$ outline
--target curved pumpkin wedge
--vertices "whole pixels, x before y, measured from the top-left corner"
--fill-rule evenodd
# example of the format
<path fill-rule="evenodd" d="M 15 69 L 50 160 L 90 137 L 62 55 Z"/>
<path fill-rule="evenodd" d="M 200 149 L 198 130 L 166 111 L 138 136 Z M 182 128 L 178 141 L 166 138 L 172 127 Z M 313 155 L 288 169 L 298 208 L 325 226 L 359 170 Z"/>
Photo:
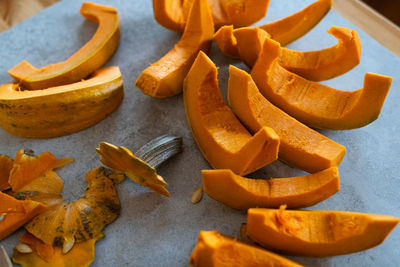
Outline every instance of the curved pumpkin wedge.
<path fill-rule="evenodd" d="M 268 33 L 270 38 L 278 42 L 283 46 L 285 46 L 303 36 L 322 20 L 322 19 L 330 9 L 332 5 L 332 0 L 317 0 L 317 1 L 300 11 L 292 15 L 271 23 L 259 27 Z M 228 25 L 220 28 L 214 35 L 214 39 L 221 51 L 226 55 L 232 57 L 239 58 L 240 56 L 237 45 L 237 40 L 233 35 L 234 31 L 232 25 Z"/>
<path fill-rule="evenodd" d="M 158 175 L 155 169 L 144 161 L 135 156 L 130 150 L 124 147 L 120 146 L 118 147 L 110 143 L 102 142 L 96 150 L 97 153 L 101 156 L 100 159 L 101 162 L 108 167 L 116 171 L 124 173 L 125 175 L 133 181 L 143 186 L 145 186 L 159 194 L 170 197 L 170 193 L 165 187 L 168 185 L 162 177 Z"/>
<path fill-rule="evenodd" d="M 122 78 L 119 67 L 106 67 L 95 72 L 91 78 L 72 84 L 44 89 L 43 90 L 21 91 L 19 85 L 15 83 L 11 83 L 0 86 L 0 126 L 8 132 L 15 135 L 28 138 L 48 138 L 66 135 L 82 130 L 91 126 L 100 121 L 115 110 L 120 104 L 124 95 Z"/>
<path fill-rule="evenodd" d="M 282 67 L 309 80 L 316 81 L 320 81 L 333 78 L 343 74 L 350 70 L 359 64 L 361 56 L 361 43 L 356 31 L 343 27 L 333 26 L 327 31 L 339 40 L 338 44 L 328 48 L 316 51 L 302 52 L 285 48 L 281 48 L 279 63 Z M 250 69 L 252 68 L 263 48 L 264 41 L 269 37 L 268 33 L 257 27 L 249 27 L 235 30 L 234 33 L 240 57 Z"/>
<path fill-rule="evenodd" d="M 2 191 L 6 190 L 10 188 L 8 181 L 10 173 L 11 170 L 13 165 L 13 161 L 9 156 L 5 155 L 0 155 L 0 191 Z"/>
<path fill-rule="evenodd" d="M 248 73 L 233 66 L 230 66 L 230 72 L 228 88 L 228 101 L 233 111 L 240 119 L 252 132 L 256 132 L 263 127 L 267 126 L 273 128 L 280 138 L 279 159 L 291 165 L 308 172 L 312 173 L 324 170 L 333 166 L 338 166 L 342 160 L 346 152 L 346 148 L 296 120 L 269 102 L 260 92 L 251 77 Z"/>
<path fill-rule="evenodd" d="M 179 42 L 168 53 L 155 63 L 143 71 L 137 80 L 136 85 L 143 93 L 156 98 L 163 98 L 172 96 L 182 92 L 183 81 L 189 70 L 199 51 L 205 51 L 207 54 L 211 46 L 211 42 L 214 31 L 214 28 L 209 6 L 207 0 L 194 0 L 184 32 Z"/>
<path fill-rule="evenodd" d="M 283 46 L 285 46 L 301 37 L 311 30 L 315 26 L 320 22 L 329 11 L 331 9 L 333 0 L 317 0 L 312 4 L 308 6 L 302 10 L 289 16 L 265 25 L 259 27 L 261 28 L 269 33 L 272 39 L 278 42 Z"/>
<path fill-rule="evenodd" d="M 385 239 L 398 223 L 399 219 L 391 216 L 339 211 L 307 211 L 285 210 L 281 208 L 280 210 L 266 209 L 249 209 L 247 221 L 247 233 L 252 240 L 267 248 L 289 254 L 305 256 L 321 257 L 339 255 L 357 252 L 379 245 Z"/>
<path fill-rule="evenodd" d="M 6 237 L 11 234 L 33 218 L 34 217 L 46 209 L 46 205 L 35 201 L 27 200 L 18 200 L 13 197 L 1 192 L 0 193 L 0 214 L 2 218 L 0 221 L 0 241 Z"/>
<path fill-rule="evenodd" d="M 266 127 L 261 128 L 253 137 L 245 128 L 226 105 L 219 91 L 217 76 L 217 68 L 214 64 L 204 53 L 200 52 L 188 74 L 185 80 L 184 89 L 184 100 L 186 115 L 189 124 L 194 138 L 204 156 L 214 169 L 230 169 L 237 174 L 242 175 L 252 172 L 276 160 L 279 146 L 279 138 L 271 128 Z"/>
<path fill-rule="evenodd" d="M 212 17 L 216 28 L 219 28 L 224 25 L 233 25 L 236 27 L 241 27 L 250 25 L 262 19 L 265 15 L 269 4 L 269 0 L 240 0 L 236 1 L 228 0 L 208 0 L 211 10 Z M 175 32 L 183 32 L 189 16 L 188 14 L 194 0 L 153 0 L 153 5 L 154 17 L 159 24 Z"/>
<path fill-rule="evenodd" d="M 288 259 L 258 247 L 249 245 L 239 241 L 234 238 L 222 235 L 217 231 L 201 231 L 199 234 L 198 241 L 192 253 L 188 264 L 195 267 L 223 267 L 228 266 L 233 267 L 252 266 L 250 267 L 263 266 L 273 266 L 298 267 L 303 266 Z"/>
<path fill-rule="evenodd" d="M 331 168 L 309 175 L 299 177 L 283 178 L 274 178 L 266 180 L 262 179 L 251 179 L 235 175 L 231 170 L 203 170 L 202 175 L 204 191 L 212 198 L 234 209 L 245 210 L 256 207 L 271 208 L 277 208 L 281 205 L 286 204 L 288 208 L 300 208 L 312 206 L 328 198 L 337 192 L 340 187 L 337 167 L 331 167 Z"/>
<path fill-rule="evenodd" d="M 82 80 L 106 63 L 108 59 L 112 56 L 118 46 L 120 35 L 120 28 L 118 15 L 116 9 L 112 7 L 100 5 L 89 2 L 83 2 L 80 12 L 85 18 L 99 24 L 99 26 L 95 34 L 89 42 L 67 60 L 56 64 L 49 65 L 39 69 L 36 68 L 26 61 L 23 61 L 13 68 L 9 70 L 9 74 L 16 79 L 17 82 L 22 84 L 25 88 L 34 90 L 74 83 Z"/>
<path fill-rule="evenodd" d="M 263 95 L 267 98 L 274 104 L 292 116 L 311 127 L 323 129 L 338 130 L 352 129 L 362 127 L 372 122 L 377 119 L 391 85 L 392 77 L 369 73 L 365 75 L 363 88 L 355 91 L 343 91 L 336 89 L 307 80 L 283 68 L 279 63 L 280 51 L 280 44 L 268 38 L 264 44 L 262 52 L 251 72 L 252 77 Z"/>
<path fill-rule="evenodd" d="M 13 262 L 19 264 L 23 267 L 73 267 L 71 266 L 88 267 L 93 262 L 95 254 L 95 242 L 101 238 L 94 238 L 81 243 L 75 244 L 68 253 L 64 253 L 62 247 L 55 247 L 44 244 L 38 239 L 26 232 L 20 239 L 23 243 L 28 245 L 33 251 L 30 253 L 22 253 L 15 249 L 14 250 L 12 258 Z"/>

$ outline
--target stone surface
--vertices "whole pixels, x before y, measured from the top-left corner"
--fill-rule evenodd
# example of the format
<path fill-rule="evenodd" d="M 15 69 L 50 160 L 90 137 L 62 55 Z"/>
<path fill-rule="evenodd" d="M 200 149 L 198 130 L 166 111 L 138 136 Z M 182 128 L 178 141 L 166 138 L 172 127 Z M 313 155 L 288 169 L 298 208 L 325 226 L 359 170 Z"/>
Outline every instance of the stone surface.
<path fill-rule="evenodd" d="M 201 169 L 210 168 L 194 142 L 185 117 L 182 95 L 163 100 L 153 99 L 136 90 L 134 83 L 142 70 L 165 54 L 180 37 L 158 25 L 153 18 L 151 0 L 121 0 L 115 1 L 97 0 L 97 2 L 115 6 L 119 10 L 122 26 L 122 37 L 119 48 L 107 65 L 119 65 L 123 75 L 125 90 L 125 98 L 119 109 L 104 120 L 89 129 L 64 137 L 45 140 L 24 139 L 13 136 L 0 129 L 0 153 L 14 156 L 18 148 L 30 148 L 37 152 L 50 151 L 58 157 L 74 157 L 76 162 L 62 168 L 59 173 L 66 180 L 63 194 L 66 199 L 73 201 L 81 196 L 86 185 L 84 181 L 86 172 L 100 164 L 98 155 L 93 151 L 100 141 L 106 141 L 135 150 L 151 139 L 165 133 L 183 136 L 184 152 L 159 167 L 159 172 L 169 184 L 171 199 L 160 196 L 128 180 L 117 186 L 122 205 L 121 217 L 105 229 L 106 237 L 96 244 L 96 257 L 93 266 L 186 266 L 200 230 L 218 230 L 222 233 L 239 237 L 240 225 L 247 220 L 245 214 L 222 205 L 205 195 L 200 203 L 193 205 L 190 200 L 192 192 L 201 185 Z M 393 84 L 379 119 L 364 128 L 348 131 L 322 131 L 326 135 L 347 147 L 347 154 L 340 166 L 341 192 L 313 208 L 318 209 L 355 211 L 386 214 L 400 217 L 400 175 L 400 143 L 399 139 L 400 125 L 400 87 L 398 76 L 400 65 L 399 59 L 363 32 L 359 32 L 363 47 L 361 64 L 349 73 L 324 83 L 340 89 L 353 90 L 362 87 L 365 71 L 394 76 Z M 64 60 L 89 40 L 96 29 L 96 25 L 83 19 L 79 13 L 82 0 L 69 0 L 58 3 L 12 29 L 0 35 L 0 84 L 13 81 L 6 71 L 24 59 L 39 67 Z M 364 252 L 343 256 L 317 259 L 311 258 L 291 257 L 295 260 L 308 266 L 400 266 L 400 228 L 397 228 L 382 245 Z M 323 21 L 307 35 L 288 47 L 304 51 L 319 49 L 333 45 L 337 41 L 325 32 L 332 25 L 356 28 L 332 10 Z M 308 5 L 312 0 L 300 1 L 283 0 L 271 2 L 266 19 L 257 24 L 262 24 L 288 15 Z M 242 62 L 224 57 L 214 44 L 210 56 L 220 68 L 219 76 L 222 93 L 226 95 L 228 65 L 233 64 L 246 70 Z M 261 177 L 284 177 L 302 175 L 301 171 L 291 168 L 280 162 L 276 162 L 251 175 Z M 23 231 L 20 230 L 1 242 L 10 255 Z"/>

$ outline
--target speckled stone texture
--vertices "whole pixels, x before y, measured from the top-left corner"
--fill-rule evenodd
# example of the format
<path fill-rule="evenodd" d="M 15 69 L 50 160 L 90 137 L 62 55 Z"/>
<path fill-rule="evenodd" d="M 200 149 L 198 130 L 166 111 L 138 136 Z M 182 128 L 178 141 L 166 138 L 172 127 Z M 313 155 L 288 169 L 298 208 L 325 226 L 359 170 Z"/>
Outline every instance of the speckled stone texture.
<path fill-rule="evenodd" d="M 115 6 L 119 10 L 122 26 L 122 37 L 119 48 L 107 65 L 119 65 L 124 76 L 125 98 L 118 110 L 96 125 L 88 129 L 68 136 L 45 140 L 34 140 L 15 137 L 0 129 L 0 153 L 14 156 L 19 148 L 30 148 L 37 152 L 50 151 L 58 157 L 74 157 L 76 162 L 62 168 L 59 172 L 65 183 L 63 194 L 66 199 L 73 201 L 81 196 L 86 185 L 84 180 L 86 172 L 100 164 L 99 157 L 94 150 L 100 141 L 105 141 L 128 147 L 134 151 L 153 138 L 166 133 L 183 136 L 184 152 L 159 167 L 159 172 L 169 184 L 168 189 L 171 193 L 171 198 L 162 197 L 128 180 L 117 186 L 122 205 L 122 215 L 105 229 L 106 237 L 96 244 L 96 257 L 92 266 L 186 266 L 200 230 L 218 230 L 226 235 L 239 236 L 240 224 L 246 221 L 246 214 L 227 207 L 206 196 L 200 203 L 193 205 L 190 200 L 192 192 L 201 186 L 201 169 L 210 168 L 195 144 L 186 121 L 182 95 L 163 100 L 153 99 L 142 94 L 133 84 L 143 69 L 166 53 L 178 40 L 179 36 L 157 24 L 153 17 L 151 0 L 98 0 L 96 2 Z M 325 135 L 346 146 L 347 154 L 340 166 L 341 190 L 331 198 L 313 207 L 313 209 L 343 210 L 385 214 L 400 217 L 400 137 L 400 86 L 399 81 L 400 59 L 359 30 L 363 47 L 361 64 L 349 73 L 323 83 L 340 89 L 354 90 L 362 87 L 365 71 L 394 76 L 393 84 L 379 119 L 364 128 L 348 131 L 322 131 Z M 97 25 L 84 20 L 79 11 L 82 0 L 64 0 L 14 28 L 0 35 L 0 84 L 13 81 L 6 71 L 24 59 L 38 67 L 65 60 L 92 37 Z M 364 252 L 337 257 L 319 258 L 289 257 L 308 266 L 400 266 L 400 228 L 396 228 L 382 245 Z M 356 28 L 332 10 L 321 23 L 307 35 L 289 46 L 290 48 L 305 51 L 324 48 L 337 43 L 325 30 L 334 25 Z M 289 15 L 314 1 L 271 0 L 267 18 L 257 24 L 262 24 Z M 226 95 L 229 63 L 246 70 L 243 63 L 223 56 L 214 43 L 210 57 L 220 67 L 219 76 L 222 93 Z M 254 177 L 286 177 L 304 174 L 278 161 L 252 175 Z M 20 230 L 1 242 L 10 255 L 23 231 Z"/>

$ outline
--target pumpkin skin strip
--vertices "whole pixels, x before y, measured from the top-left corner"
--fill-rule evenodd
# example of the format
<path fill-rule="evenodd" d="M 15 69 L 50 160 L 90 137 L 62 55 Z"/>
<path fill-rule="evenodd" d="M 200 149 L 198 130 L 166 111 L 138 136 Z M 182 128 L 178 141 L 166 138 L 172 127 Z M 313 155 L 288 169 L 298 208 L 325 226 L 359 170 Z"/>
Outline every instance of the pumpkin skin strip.
<path fill-rule="evenodd" d="M 398 223 L 399 219 L 391 216 L 339 211 L 323 211 L 313 210 L 301 211 L 291 210 L 255 209 L 248 209 L 247 228 L 247 233 L 252 240 L 267 248 L 289 254 L 305 256 L 320 257 L 339 255 L 357 252 L 379 245 L 385 239 Z"/>
<path fill-rule="evenodd" d="M 11 234 L 33 218 L 34 217 L 46 209 L 46 205 L 35 201 L 27 200 L 18 200 L 13 197 L 1 192 L 0 193 L 0 214 L 2 214 L 3 218 L 0 222 L 0 241 L 6 237 Z"/>
<path fill-rule="evenodd" d="M 202 170 L 202 178 L 204 191 L 212 198 L 232 208 L 245 211 L 250 208 L 258 207 L 263 208 L 277 208 L 281 205 L 286 204 L 288 208 L 302 208 L 314 205 L 328 198 L 340 190 L 339 177 L 337 167 L 331 167 L 331 168 L 309 175 L 297 177 L 285 178 L 272 178 L 267 180 L 261 179 L 250 179 L 236 175 L 231 170 Z"/>
<path fill-rule="evenodd" d="M 6 190 L 10 188 L 10 184 L 8 182 L 9 176 L 13 165 L 13 161 L 9 156 L 5 155 L 0 155 L 0 191 L 2 191 Z"/>
<path fill-rule="evenodd" d="M 272 103 L 300 121 L 311 127 L 316 128 L 334 130 L 339 130 L 352 129 L 362 127 L 372 122 L 377 119 L 391 85 L 392 77 L 369 73 L 365 75 L 363 88 L 355 91 L 343 91 L 336 89 L 307 80 L 283 68 L 279 63 L 279 59 L 281 52 L 280 44 L 270 39 L 266 39 L 262 52 L 252 70 L 251 75 L 262 94 Z"/>
<path fill-rule="evenodd" d="M 328 48 L 316 51 L 302 52 L 285 48 L 281 48 L 281 52 L 279 60 L 279 64 L 284 68 L 306 79 L 314 81 L 320 81 L 334 78 L 347 72 L 359 64 L 361 56 L 361 42 L 356 31 L 343 27 L 339 27 L 333 26 L 327 31 L 339 40 L 338 44 Z M 257 27 L 249 27 L 235 30 L 233 33 L 237 41 L 237 45 L 240 57 L 250 69 L 252 68 L 263 48 L 264 41 L 269 37 L 268 33 Z"/>
<path fill-rule="evenodd" d="M 190 257 L 189 264 L 194 267 L 223 267 L 227 266 L 234 267 L 242 267 L 240 266 L 255 267 L 261 266 L 270 267 L 278 266 L 287 267 L 298 267 L 303 266 L 276 254 L 263 249 L 259 247 L 249 245 L 239 241 L 237 239 L 222 235 L 217 231 L 201 231 L 199 234 L 198 241 Z"/>
<path fill-rule="evenodd" d="M 203 51 L 207 53 L 210 50 L 212 37 L 214 33 L 214 28 L 209 6 L 207 0 L 194 0 L 183 35 L 178 43 L 164 56 L 159 60 L 143 71 L 137 80 L 136 85 L 143 93 L 156 98 L 164 98 L 173 96 L 182 92 L 183 81 L 189 70 L 199 51 Z"/>
<path fill-rule="evenodd" d="M 263 126 L 253 137 L 245 128 L 226 105 L 219 91 L 217 76 L 217 69 L 214 64 L 204 53 L 200 52 L 186 78 L 184 86 L 184 100 L 186 115 L 189 124 L 194 138 L 196 141 L 201 152 L 214 169 L 230 169 L 237 174 L 242 175 L 252 172 L 276 160 L 279 144 L 279 139 L 275 132 L 270 128 Z"/>
<path fill-rule="evenodd" d="M 11 83 L 0 86 L 0 126 L 9 133 L 26 138 L 49 138 L 61 136 L 73 133 L 89 127 L 100 121 L 115 110 L 120 104 L 124 96 L 122 76 L 118 67 L 106 67 L 96 71 L 91 78 L 77 83 L 49 88 L 41 90 L 25 91 L 19 91 L 19 86 L 15 83 Z"/>
<path fill-rule="evenodd" d="M 228 101 L 233 111 L 251 132 L 256 132 L 263 127 L 266 126 L 273 128 L 280 138 L 279 159 L 290 165 L 311 173 L 314 173 L 340 164 L 346 152 L 346 148 L 303 124 L 290 116 L 268 101 L 260 92 L 251 77 L 248 73 L 233 66 L 230 66 L 230 73 L 228 87 Z"/>
<path fill-rule="evenodd" d="M 285 46 L 303 36 L 315 26 L 316 26 L 329 11 L 332 5 L 332 0 L 317 0 L 317 1 L 300 11 L 289 16 L 259 27 L 269 34 L 270 38 L 278 42 L 283 46 Z M 214 35 L 214 39 L 222 53 L 230 57 L 239 58 L 240 56 L 237 45 L 237 41 L 233 34 L 233 25 L 227 25 L 220 28 Z"/>
<path fill-rule="evenodd" d="M 264 17 L 267 11 L 269 3 L 269 0 L 241 0 L 237 1 L 227 0 L 208 0 L 209 3 L 214 24 L 217 29 L 224 25 L 228 25 L 232 24 L 236 27 L 241 27 L 250 25 L 258 21 Z M 154 18 L 159 24 L 173 31 L 180 33 L 184 31 L 185 25 L 188 18 L 189 11 L 194 0 L 153 0 L 153 6 Z"/>
<path fill-rule="evenodd" d="M 13 68 L 9 70 L 9 74 L 13 77 L 27 89 L 36 90 L 78 82 L 85 78 L 106 63 L 118 47 L 120 36 L 120 27 L 118 15 L 116 9 L 112 7 L 100 5 L 89 2 L 83 2 L 80 12 L 85 18 L 99 24 L 97 31 L 89 42 L 67 60 L 56 64 L 49 65 L 39 69 L 36 68 L 26 61 L 23 61 Z"/>

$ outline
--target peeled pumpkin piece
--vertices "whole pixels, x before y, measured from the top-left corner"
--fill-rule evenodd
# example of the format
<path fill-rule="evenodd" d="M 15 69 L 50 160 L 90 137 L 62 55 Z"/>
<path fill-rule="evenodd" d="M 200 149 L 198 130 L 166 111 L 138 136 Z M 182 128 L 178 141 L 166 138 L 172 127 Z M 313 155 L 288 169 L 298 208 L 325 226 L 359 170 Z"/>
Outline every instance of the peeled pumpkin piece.
<path fill-rule="evenodd" d="M 0 192 L 0 241 L 6 237 L 11 234 L 33 218 L 34 217 L 46 209 L 46 205 L 35 201 L 29 200 L 18 200 L 11 196 L 4 193 Z"/>
<path fill-rule="evenodd" d="M 261 128 L 253 137 L 244 127 L 225 103 L 219 91 L 217 76 L 217 68 L 214 64 L 204 53 L 200 52 L 186 78 L 184 86 L 184 101 L 186 116 L 194 138 L 202 154 L 214 169 L 231 169 L 235 174 L 244 175 L 250 173 L 271 163 L 276 160 L 279 148 L 279 138 L 273 129 L 266 127 Z"/>
<path fill-rule="evenodd" d="M 34 250 L 30 253 L 21 253 L 15 248 L 13 254 L 12 259 L 14 263 L 19 264 L 23 267 L 71 267 L 75 266 L 84 267 L 90 266 L 94 259 L 95 255 L 95 244 L 102 236 L 80 243 L 74 245 L 68 253 L 64 253 L 62 247 L 54 247 L 44 244 L 38 239 L 26 232 L 20 239 L 24 244 L 26 244 Z"/>
<path fill-rule="evenodd" d="M 313 173 L 339 165 L 346 153 L 346 148 L 303 124 L 287 114 L 271 103 L 261 94 L 253 80 L 248 73 L 231 65 L 229 70 L 228 97 L 228 101 L 233 111 L 251 132 L 256 132 L 263 127 L 267 126 L 273 128 L 280 138 L 279 159 L 293 166 L 308 172 Z"/>
<path fill-rule="evenodd" d="M 282 67 L 306 79 L 314 81 L 320 81 L 334 78 L 347 72 L 359 64 L 361 56 L 361 42 L 356 31 L 343 27 L 339 27 L 333 26 L 327 31 L 339 40 L 338 44 L 328 48 L 316 51 L 302 52 L 285 48 L 281 48 L 279 63 Z M 237 45 L 240 57 L 250 69 L 252 68 L 257 60 L 266 39 L 270 38 L 268 33 L 257 27 L 249 27 L 235 30 L 233 33 L 237 41 Z"/>
<path fill-rule="evenodd" d="M 258 247 L 246 244 L 234 238 L 223 235 L 216 231 L 201 231 L 198 238 L 198 241 L 192 253 L 189 261 L 189 265 L 195 267 L 224 267 L 228 266 L 233 267 L 243 267 L 241 266 L 254 267 L 262 266 L 269 267 L 279 266 L 286 267 L 297 267 L 301 265 L 288 259 Z"/>
<path fill-rule="evenodd" d="M 43 89 L 78 82 L 85 78 L 105 64 L 117 49 L 120 37 L 120 25 L 117 10 L 112 7 L 100 5 L 89 2 L 84 2 L 81 7 L 80 13 L 87 19 L 100 25 L 95 34 L 89 42 L 67 60 L 56 64 L 52 64 L 39 69 L 34 67 L 26 61 L 23 61 L 13 68 L 9 70 L 9 74 L 16 79 L 17 82 L 22 84 L 24 88 L 32 90 Z"/>
<path fill-rule="evenodd" d="M 269 3 L 269 0 L 208 0 L 211 10 L 213 21 L 216 28 L 219 28 L 224 25 L 233 25 L 236 27 L 241 27 L 250 25 L 258 21 L 264 17 L 267 11 Z M 175 32 L 183 32 L 187 21 L 190 8 L 194 0 L 153 0 L 153 5 L 154 17 L 159 24 Z"/>
<path fill-rule="evenodd" d="M 383 242 L 384 240 L 399 222 L 398 218 L 390 216 L 353 212 L 308 210 L 304 211 L 292 210 L 285 210 L 283 206 L 280 210 L 268 209 L 249 209 L 247 221 L 247 233 L 252 240 L 269 249 L 278 251 L 289 254 L 303 256 L 322 257 L 346 254 L 357 252 L 374 247 Z"/>
<path fill-rule="evenodd" d="M 305 79 L 287 70 L 279 64 L 279 60 L 281 53 L 281 49 L 279 43 L 269 39 L 264 42 L 263 50 L 252 70 L 251 75 L 262 94 L 272 103 L 300 121 L 309 126 L 315 128 L 334 130 L 343 130 L 363 127 L 377 119 L 391 85 L 392 79 L 391 77 L 370 73 L 366 73 L 363 88 L 353 91 L 343 91 L 336 89 L 314 82 Z"/>
<path fill-rule="evenodd" d="M 164 98 L 173 96 L 182 92 L 183 81 L 195 59 L 199 51 L 204 51 L 206 54 L 210 50 L 211 42 L 214 32 L 214 26 L 211 15 L 208 0 L 194 0 L 193 4 L 191 7 L 185 30 L 179 42 L 164 56 L 159 60 L 143 71 L 137 80 L 136 85 L 143 93 L 156 98 Z"/>
<path fill-rule="evenodd" d="M 267 32 L 270 38 L 278 42 L 283 46 L 285 46 L 303 36 L 304 35 L 320 22 L 329 11 L 332 5 L 332 0 L 317 0 L 317 1 L 300 11 L 289 16 L 259 27 Z M 237 41 L 233 34 L 234 30 L 232 25 L 227 25 L 220 28 L 214 35 L 214 39 L 221 51 L 228 56 L 238 58 L 240 57 L 237 45 Z"/>
<path fill-rule="evenodd" d="M 61 136 L 73 133 L 89 127 L 100 121 L 115 110 L 121 104 L 124 94 L 122 77 L 119 68 L 115 66 L 103 68 L 98 70 L 89 78 L 76 83 L 39 90 L 21 90 L 20 86 L 16 83 L 11 83 L 0 86 L 0 126 L 9 133 L 26 138 L 49 138 Z"/>
<path fill-rule="evenodd" d="M 10 186 L 8 182 L 9 175 L 13 165 L 13 161 L 9 156 L 5 155 L 0 155 L 0 191 L 2 191 L 6 190 L 10 188 Z"/>
<path fill-rule="evenodd" d="M 267 208 L 279 208 L 280 205 L 286 204 L 288 208 L 302 208 L 314 205 L 328 198 L 339 191 L 340 187 L 337 167 L 331 167 L 331 168 L 309 175 L 304 176 L 287 178 L 255 179 L 251 179 L 236 175 L 230 170 L 202 170 L 203 189 L 212 198 L 232 208 L 245 211 L 250 208 L 258 207 Z"/>
<path fill-rule="evenodd" d="M 100 154 L 100 160 L 103 164 L 112 169 L 116 171 L 124 173 L 125 175 L 133 181 L 141 185 L 149 188 L 157 193 L 165 196 L 170 197 L 170 193 L 165 187 L 168 185 L 162 177 L 158 175 L 155 169 L 144 161 L 137 157 L 128 149 L 124 147 L 120 146 L 118 147 L 110 143 L 102 142 L 96 150 L 96 152 Z"/>

